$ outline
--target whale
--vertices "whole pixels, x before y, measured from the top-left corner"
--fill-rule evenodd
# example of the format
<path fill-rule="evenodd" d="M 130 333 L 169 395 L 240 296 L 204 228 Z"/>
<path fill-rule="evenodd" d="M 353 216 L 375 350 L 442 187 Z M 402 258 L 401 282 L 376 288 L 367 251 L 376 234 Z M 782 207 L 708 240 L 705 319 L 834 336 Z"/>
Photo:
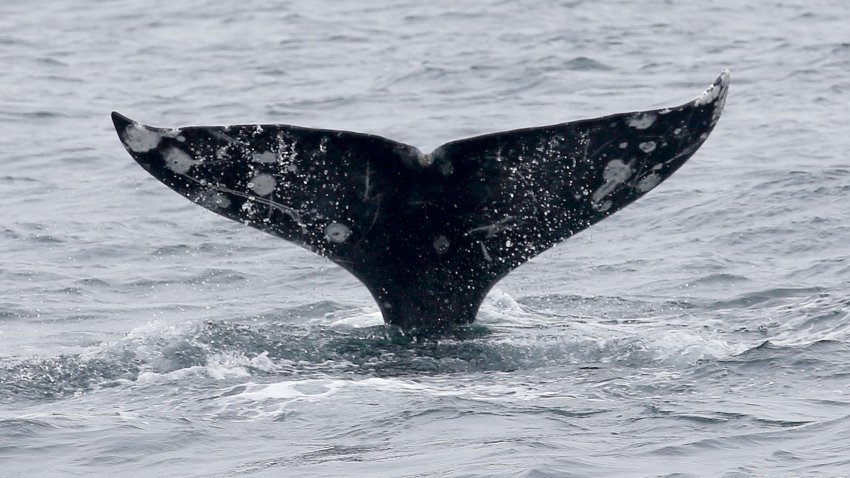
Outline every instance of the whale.
<path fill-rule="evenodd" d="M 371 134 L 279 124 L 246 124 L 227 126 L 150 127 L 113 112 L 112 119 L 120 141 L 133 159 L 155 178 L 192 202 L 223 216 L 289 241 L 324 257 L 353 274 L 371 293 L 386 323 L 410 331 L 442 331 L 473 322 L 488 291 L 508 273 L 535 256 L 627 206 L 671 176 L 700 148 L 716 125 L 726 102 L 730 76 L 726 70 L 696 98 L 679 106 L 617 114 L 550 125 L 492 133 L 451 141 L 426 154 L 413 146 Z"/>

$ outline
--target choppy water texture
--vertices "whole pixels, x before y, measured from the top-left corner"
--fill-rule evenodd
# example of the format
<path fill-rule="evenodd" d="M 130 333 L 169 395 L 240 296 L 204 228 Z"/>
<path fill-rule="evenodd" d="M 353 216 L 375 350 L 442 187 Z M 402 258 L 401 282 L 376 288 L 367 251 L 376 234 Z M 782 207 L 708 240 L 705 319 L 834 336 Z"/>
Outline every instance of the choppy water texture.
<path fill-rule="evenodd" d="M 0 476 L 464 476 L 838 476 L 850 474 L 850 160 L 850 35 L 850 9 L 844 1 L 529 1 L 237 2 L 5 1 L 0 11 Z M 322 258 L 209 213 L 174 194 L 147 174 L 124 152 L 110 126 L 111 109 L 158 126 L 275 122 L 376 133 L 426 149 L 466 135 L 682 103 L 702 91 L 724 66 L 733 70 L 727 110 L 709 141 L 683 169 L 645 198 L 511 273 L 488 298 L 475 326 L 443 339 L 415 341 L 381 327 L 376 305 L 354 279 Z"/>

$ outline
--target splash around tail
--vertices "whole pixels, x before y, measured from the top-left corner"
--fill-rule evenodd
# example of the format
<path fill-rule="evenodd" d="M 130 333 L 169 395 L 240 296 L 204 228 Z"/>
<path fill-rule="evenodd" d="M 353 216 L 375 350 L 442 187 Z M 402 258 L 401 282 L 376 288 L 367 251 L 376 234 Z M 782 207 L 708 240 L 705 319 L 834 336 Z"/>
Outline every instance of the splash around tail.
<path fill-rule="evenodd" d="M 199 126 L 170 129 L 148 127 L 113 112 L 114 126 L 127 151 L 151 175 L 190 200 L 214 212 L 295 243 L 325 257 L 351 272 L 368 288 L 380 308 L 385 322 L 412 331 L 445 330 L 455 325 L 472 323 L 487 292 L 504 276 L 529 259 L 630 204 L 669 177 L 697 151 L 717 123 L 728 93 L 729 73 L 725 70 L 709 88 L 690 102 L 675 107 L 618 114 L 597 118 L 482 135 L 446 143 L 427 155 L 415 147 L 373 135 L 277 124 L 222 126 Z"/>

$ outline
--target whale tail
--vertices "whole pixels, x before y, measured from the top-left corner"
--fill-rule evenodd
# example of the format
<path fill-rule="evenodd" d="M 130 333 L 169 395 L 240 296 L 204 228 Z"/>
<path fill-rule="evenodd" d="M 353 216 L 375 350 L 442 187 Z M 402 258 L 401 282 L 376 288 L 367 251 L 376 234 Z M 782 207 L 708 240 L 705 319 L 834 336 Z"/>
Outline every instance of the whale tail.
<path fill-rule="evenodd" d="M 726 71 L 696 99 L 680 106 L 482 135 L 446 143 L 427 155 L 412 146 L 373 135 L 284 125 L 245 125 L 163 129 L 142 125 L 114 112 L 112 116 L 117 133 L 130 155 L 155 178 L 194 202 L 221 215 L 291 241 L 337 263 L 363 282 L 376 300 L 386 322 L 408 329 L 436 329 L 472 322 L 486 294 L 499 279 L 534 256 L 630 204 L 671 175 L 702 145 L 720 117 L 728 89 L 729 75 Z"/>

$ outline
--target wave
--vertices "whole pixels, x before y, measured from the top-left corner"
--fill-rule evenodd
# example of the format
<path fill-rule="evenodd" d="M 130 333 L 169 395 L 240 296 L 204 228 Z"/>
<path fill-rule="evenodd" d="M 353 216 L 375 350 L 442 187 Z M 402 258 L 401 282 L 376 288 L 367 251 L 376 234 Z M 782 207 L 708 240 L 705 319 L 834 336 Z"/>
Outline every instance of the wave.
<path fill-rule="evenodd" d="M 136 382 L 171 381 L 191 377 L 201 380 L 221 380 L 236 377 L 319 377 L 350 376 L 384 378 L 451 375 L 461 373 L 488 373 L 553 368 L 612 367 L 640 368 L 661 365 L 682 367 L 729 354 L 728 348 L 716 339 L 684 330 L 663 330 L 646 319 L 612 322 L 607 316 L 564 317 L 541 311 L 539 300 L 519 301 L 499 289 L 485 302 L 480 322 L 440 336 L 413 336 L 383 325 L 377 309 L 352 308 L 332 302 L 323 301 L 240 320 L 207 321 L 177 325 L 157 321 L 135 329 L 116 342 L 91 346 L 77 354 L 65 354 L 53 357 L 5 358 L 0 363 L 0 402 L 21 399 L 58 399 L 97 389 Z M 627 301 L 616 302 L 628 308 L 635 306 Z"/>

